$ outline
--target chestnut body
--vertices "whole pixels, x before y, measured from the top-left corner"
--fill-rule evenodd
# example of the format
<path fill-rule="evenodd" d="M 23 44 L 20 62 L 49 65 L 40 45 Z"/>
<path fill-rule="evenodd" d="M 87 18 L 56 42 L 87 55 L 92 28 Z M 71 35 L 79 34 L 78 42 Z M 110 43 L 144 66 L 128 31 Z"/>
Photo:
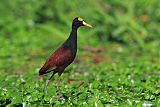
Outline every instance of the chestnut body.
<path fill-rule="evenodd" d="M 73 50 L 68 47 L 60 47 L 62 48 L 58 48 L 50 57 L 45 63 L 43 67 L 40 69 L 39 74 L 40 75 L 46 74 L 47 73 L 51 71 L 53 71 L 57 73 L 58 71 L 59 75 L 60 75 L 68 65 L 70 65 L 73 61 L 75 59 L 76 53 L 72 51 Z"/>

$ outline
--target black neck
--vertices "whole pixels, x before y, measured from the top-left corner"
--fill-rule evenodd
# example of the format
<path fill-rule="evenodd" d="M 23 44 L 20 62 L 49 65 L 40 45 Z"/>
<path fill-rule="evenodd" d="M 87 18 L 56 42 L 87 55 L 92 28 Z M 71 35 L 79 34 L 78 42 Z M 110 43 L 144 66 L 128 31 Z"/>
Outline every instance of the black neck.
<path fill-rule="evenodd" d="M 79 28 L 75 27 L 72 27 L 72 31 L 71 31 L 70 35 L 64 44 L 64 46 L 66 46 L 70 47 L 75 50 L 77 50 L 77 29 Z"/>
<path fill-rule="evenodd" d="M 76 28 L 73 27 L 69 37 L 67 40 L 71 42 L 75 42 L 73 43 L 77 44 L 77 29 L 79 28 L 74 27 Z"/>

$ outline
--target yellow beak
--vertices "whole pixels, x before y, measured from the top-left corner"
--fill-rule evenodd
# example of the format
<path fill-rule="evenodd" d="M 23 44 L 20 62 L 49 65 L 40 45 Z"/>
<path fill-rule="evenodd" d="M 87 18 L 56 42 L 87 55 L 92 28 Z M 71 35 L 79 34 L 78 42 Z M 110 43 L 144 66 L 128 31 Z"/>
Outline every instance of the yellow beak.
<path fill-rule="evenodd" d="M 92 28 L 92 25 L 88 24 L 87 23 L 83 21 L 83 25 L 88 27 L 91 28 Z"/>

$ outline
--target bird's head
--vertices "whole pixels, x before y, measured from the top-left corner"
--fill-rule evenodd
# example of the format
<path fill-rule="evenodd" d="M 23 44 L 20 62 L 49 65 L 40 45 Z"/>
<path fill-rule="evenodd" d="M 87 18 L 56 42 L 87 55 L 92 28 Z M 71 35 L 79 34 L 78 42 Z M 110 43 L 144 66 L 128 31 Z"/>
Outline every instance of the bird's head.
<path fill-rule="evenodd" d="M 81 26 L 85 26 L 91 28 L 92 28 L 92 25 L 86 23 L 82 18 L 78 17 L 77 17 L 73 20 L 72 24 L 72 28 L 76 27 L 77 28 Z"/>

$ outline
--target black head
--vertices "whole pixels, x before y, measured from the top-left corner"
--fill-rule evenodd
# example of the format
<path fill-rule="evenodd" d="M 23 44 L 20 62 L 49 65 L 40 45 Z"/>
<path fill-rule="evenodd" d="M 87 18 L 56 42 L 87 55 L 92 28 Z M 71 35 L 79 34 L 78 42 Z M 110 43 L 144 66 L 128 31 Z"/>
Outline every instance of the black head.
<path fill-rule="evenodd" d="M 81 26 L 86 26 L 90 28 L 91 28 L 93 27 L 89 24 L 88 24 L 85 22 L 84 21 L 82 18 L 78 17 L 77 17 L 73 20 L 72 24 L 72 28 L 77 28 Z"/>

